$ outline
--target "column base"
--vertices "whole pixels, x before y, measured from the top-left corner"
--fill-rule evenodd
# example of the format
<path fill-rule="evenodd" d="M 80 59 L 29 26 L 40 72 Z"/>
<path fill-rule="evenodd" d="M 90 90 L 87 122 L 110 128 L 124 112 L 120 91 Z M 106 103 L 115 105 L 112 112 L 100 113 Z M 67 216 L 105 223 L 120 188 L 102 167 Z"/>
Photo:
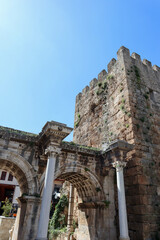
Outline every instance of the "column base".
<path fill-rule="evenodd" d="M 124 237 L 120 237 L 119 240 L 130 240 L 130 238 L 129 237 L 125 238 Z"/>

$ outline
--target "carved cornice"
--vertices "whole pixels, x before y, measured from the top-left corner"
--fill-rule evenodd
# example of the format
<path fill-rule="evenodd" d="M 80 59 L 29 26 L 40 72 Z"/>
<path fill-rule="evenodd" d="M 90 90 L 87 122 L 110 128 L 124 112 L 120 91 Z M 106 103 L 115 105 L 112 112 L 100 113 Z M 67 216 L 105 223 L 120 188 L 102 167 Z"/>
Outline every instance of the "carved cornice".
<path fill-rule="evenodd" d="M 125 167 L 127 163 L 123 161 L 114 161 L 116 162 L 112 163 L 113 167 L 116 168 L 116 171 L 122 171 L 124 167 Z"/>
<path fill-rule="evenodd" d="M 113 141 L 109 144 L 107 148 L 104 152 L 108 152 L 109 151 L 118 149 L 123 151 L 124 152 L 128 152 L 132 150 L 133 150 L 134 146 L 133 144 L 129 144 L 129 143 L 123 140 L 115 140 Z"/>
<path fill-rule="evenodd" d="M 39 140 L 37 141 L 41 142 L 46 145 L 49 143 L 47 142 L 53 142 L 59 144 L 60 144 L 63 139 L 68 136 L 73 129 L 68 127 L 64 124 L 52 121 L 51 122 L 47 122 L 43 128 L 41 133 L 39 135 Z"/>

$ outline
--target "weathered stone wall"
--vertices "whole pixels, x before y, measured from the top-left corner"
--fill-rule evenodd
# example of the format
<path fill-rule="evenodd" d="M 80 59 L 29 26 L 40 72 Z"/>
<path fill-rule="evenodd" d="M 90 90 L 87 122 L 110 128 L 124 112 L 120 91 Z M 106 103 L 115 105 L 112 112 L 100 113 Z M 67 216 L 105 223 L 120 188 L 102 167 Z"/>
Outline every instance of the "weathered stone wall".
<path fill-rule="evenodd" d="M 35 134 L 30 133 L 17 130 L 11 128 L 3 127 L 0 126 L 0 148 L 7 150 L 11 150 L 11 151 L 16 153 L 21 156 L 33 166 L 34 166 L 35 169 L 38 170 L 38 163 L 35 157 L 36 145 L 37 135 Z"/>
<path fill-rule="evenodd" d="M 88 203 L 86 207 L 80 205 L 80 207 L 78 210 L 78 227 L 75 231 L 74 237 L 78 240 L 93 240 L 106 239 L 111 240 L 109 239 L 115 240 L 117 239 L 116 228 L 116 223 L 115 219 L 116 215 L 114 197 L 114 171 L 111 170 L 108 175 L 104 179 L 103 188 L 104 186 L 104 190 L 106 197 L 107 200 L 103 201 L 106 202 L 106 206 L 101 207 L 99 202 L 99 206 L 96 207 L 92 206 L 92 202 L 87 201 L 89 202 Z"/>
<path fill-rule="evenodd" d="M 129 103 L 129 96 L 128 91 L 127 78 L 125 70 L 125 64 L 123 60 L 123 56 L 121 56 L 121 52 L 119 50 L 118 55 L 118 62 L 114 58 L 108 65 L 108 73 L 104 70 L 98 75 L 98 79 L 93 79 L 90 83 L 90 87 L 85 87 L 82 92 L 78 94 L 76 98 L 75 119 L 74 136 L 73 141 L 80 144 L 84 144 L 89 146 L 101 148 L 107 148 L 106 143 L 108 143 L 115 139 L 131 140 L 132 137 L 131 132 L 129 125 L 131 121 L 131 117 Z M 125 102 L 125 108 L 123 107 Z"/>
<path fill-rule="evenodd" d="M 126 72 L 129 91 L 129 100 L 132 116 L 132 121 L 133 137 L 135 146 L 135 150 L 132 154 L 132 159 L 128 164 L 128 168 L 126 171 L 127 199 L 128 204 L 129 224 L 130 232 L 132 239 L 137 239 L 138 236 L 141 239 L 160 239 L 159 216 L 160 208 L 159 204 L 160 196 L 159 190 L 160 178 L 159 172 L 160 150 L 160 83 L 160 69 L 156 66 L 152 67 L 151 63 L 146 60 L 141 61 L 140 56 L 134 52 L 130 58 L 129 50 L 125 48 L 125 56 L 124 54 Z"/>
<path fill-rule="evenodd" d="M 109 155 L 101 156 L 99 151 L 88 149 L 82 146 L 70 145 L 70 149 L 68 147 L 66 148 L 67 152 L 65 152 L 65 145 L 68 146 L 69 144 L 62 144 L 63 153 L 59 157 L 57 162 L 56 171 L 56 177 L 71 182 L 75 188 L 74 203 L 74 214 L 73 219 L 77 222 L 78 226 L 75 231 L 74 235 L 75 239 L 80 240 L 96 240 L 100 239 L 111 240 L 117 240 L 115 220 L 116 215 L 114 198 L 114 180 L 115 174 L 114 169 L 111 169 L 109 162 L 114 159 L 114 154 L 110 153 Z M 107 164 L 110 167 L 107 171 Z M 77 152 L 73 154 L 73 150 Z"/>
<path fill-rule="evenodd" d="M 3 240 L 8 240 L 9 238 L 9 229 L 10 231 L 15 222 L 15 218 L 5 217 L 0 216 L 0 239 Z"/>
<path fill-rule="evenodd" d="M 36 141 L 36 136 L 33 134 L 20 131 L 8 128 L 0 127 L 0 168 L 7 171 L 11 172 L 13 176 L 17 179 L 21 190 L 22 197 L 18 198 L 20 208 L 17 215 L 15 225 L 12 232 L 12 239 L 21 239 L 26 240 L 31 239 L 35 239 L 36 235 L 38 222 L 40 202 L 39 197 L 39 187 L 37 169 L 38 171 L 38 160 L 35 154 L 37 150 Z M 4 233 L 9 231 L 5 228 L 3 228 Z"/>
<path fill-rule="evenodd" d="M 160 69 L 156 66 L 152 67 L 150 62 L 146 60 L 141 61 L 140 56 L 134 53 L 130 56 L 129 50 L 122 46 L 117 53 L 117 60 L 112 59 L 108 66 L 108 73 L 104 70 L 98 75 L 98 79 L 93 79 L 90 83 L 90 87 L 86 86 L 76 99 L 74 136 L 73 142 L 99 148 L 101 149 L 106 148 L 108 143 L 115 139 L 121 139 L 126 140 L 130 143 L 135 144 L 135 149 L 127 155 L 129 161 L 125 172 L 125 178 L 127 201 L 130 236 L 133 240 L 138 240 L 158 239 L 160 233 L 159 222 L 159 215 L 160 209 L 159 205 L 160 195 L 159 185 L 160 181 L 159 167 L 160 153 L 160 87 Z"/>

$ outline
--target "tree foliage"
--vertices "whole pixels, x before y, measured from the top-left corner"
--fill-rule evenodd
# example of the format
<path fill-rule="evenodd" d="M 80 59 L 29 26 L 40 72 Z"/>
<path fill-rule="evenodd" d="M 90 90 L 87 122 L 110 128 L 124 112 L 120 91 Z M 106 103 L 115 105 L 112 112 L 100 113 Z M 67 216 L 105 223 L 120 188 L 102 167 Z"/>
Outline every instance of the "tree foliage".
<path fill-rule="evenodd" d="M 11 204 L 8 198 L 6 198 L 4 202 L 4 205 L 0 208 L 4 210 L 2 216 L 9 217 L 9 215 L 11 211 L 12 207 L 12 202 Z"/>

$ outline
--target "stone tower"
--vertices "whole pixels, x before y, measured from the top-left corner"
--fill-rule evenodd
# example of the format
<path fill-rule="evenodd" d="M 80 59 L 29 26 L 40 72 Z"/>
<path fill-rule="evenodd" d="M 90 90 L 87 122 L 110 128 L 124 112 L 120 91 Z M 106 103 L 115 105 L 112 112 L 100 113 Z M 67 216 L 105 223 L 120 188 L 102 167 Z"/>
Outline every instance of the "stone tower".
<path fill-rule="evenodd" d="M 90 83 L 90 85 L 85 87 L 82 92 L 78 94 L 76 98 L 74 134 L 73 141 L 76 143 L 94 147 L 101 149 L 106 149 L 109 143 L 116 139 L 126 140 L 128 142 L 135 145 L 134 150 L 128 154 L 128 163 L 125 172 L 125 177 L 126 197 L 130 236 L 131 240 L 155 240 L 160 239 L 160 148 L 160 69 L 157 65 L 152 66 L 151 62 L 145 59 L 142 62 L 139 55 L 133 52 L 131 56 L 129 50 L 122 46 L 117 53 L 117 59 L 112 59 L 108 65 L 108 73 L 104 70 L 98 75 L 98 79 L 93 79 Z"/>

